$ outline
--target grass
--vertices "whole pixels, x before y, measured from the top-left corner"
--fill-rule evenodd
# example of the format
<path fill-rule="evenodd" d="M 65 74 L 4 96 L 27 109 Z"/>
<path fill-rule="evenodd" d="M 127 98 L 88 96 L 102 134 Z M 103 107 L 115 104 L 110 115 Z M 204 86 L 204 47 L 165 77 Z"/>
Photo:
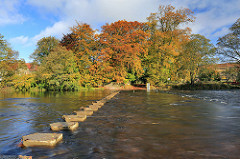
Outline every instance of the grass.
<path fill-rule="evenodd" d="M 219 82 L 200 82 L 193 85 L 189 84 L 184 84 L 172 85 L 172 89 L 185 90 L 215 90 L 232 89 L 240 89 L 240 86 L 236 85 L 226 84 Z"/>

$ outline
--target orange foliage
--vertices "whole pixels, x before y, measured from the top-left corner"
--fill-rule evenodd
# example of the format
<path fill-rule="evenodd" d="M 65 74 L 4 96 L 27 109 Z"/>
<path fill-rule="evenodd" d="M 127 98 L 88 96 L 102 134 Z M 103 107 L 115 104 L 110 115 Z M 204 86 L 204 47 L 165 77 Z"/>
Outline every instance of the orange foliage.
<path fill-rule="evenodd" d="M 139 76 L 143 73 L 143 69 L 141 63 L 141 56 L 147 55 L 147 39 L 149 35 L 146 31 L 148 27 L 146 23 L 134 22 L 128 22 L 124 20 L 120 20 L 122 21 L 115 22 L 111 24 L 107 24 L 102 27 L 102 33 L 100 36 L 100 42 L 103 47 L 101 51 L 104 56 L 104 61 L 109 64 L 113 74 L 112 79 L 118 82 L 118 83 L 122 83 L 125 79 L 128 73 L 132 73 Z"/>

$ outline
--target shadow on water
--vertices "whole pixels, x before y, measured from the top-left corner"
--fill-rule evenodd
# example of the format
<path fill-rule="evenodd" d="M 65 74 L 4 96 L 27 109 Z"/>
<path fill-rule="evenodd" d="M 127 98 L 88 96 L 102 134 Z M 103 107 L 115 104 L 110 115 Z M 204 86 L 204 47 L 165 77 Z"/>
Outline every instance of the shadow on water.
<path fill-rule="evenodd" d="M 233 91 L 185 91 L 163 92 L 129 91 L 123 91 L 108 102 L 97 112 L 80 124 L 79 128 L 73 132 L 64 132 L 64 138 L 62 142 L 54 148 L 31 148 L 23 149 L 16 146 L 22 135 L 37 132 L 51 132 L 48 124 L 57 121 L 62 121 L 61 114 L 69 114 L 81 106 L 85 106 L 106 96 L 109 92 L 101 91 L 79 92 L 70 92 L 50 94 L 30 95 L 6 95 L 0 98 L 0 121 L 0 150 L 0 154 L 17 155 L 15 154 L 30 155 L 36 158 L 117 158 L 238 158 L 240 154 L 239 150 L 240 146 L 240 112 L 239 95 L 240 91 L 235 90 Z"/>

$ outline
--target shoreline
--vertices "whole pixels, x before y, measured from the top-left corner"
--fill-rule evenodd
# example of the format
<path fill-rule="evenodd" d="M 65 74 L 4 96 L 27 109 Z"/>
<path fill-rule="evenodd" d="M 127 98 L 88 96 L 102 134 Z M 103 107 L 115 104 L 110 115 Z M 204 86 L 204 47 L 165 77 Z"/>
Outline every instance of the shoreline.
<path fill-rule="evenodd" d="M 193 85 L 189 84 L 185 84 L 165 85 L 158 87 L 160 86 L 151 86 L 151 90 L 225 90 L 240 89 L 240 85 L 236 85 L 220 83 L 198 83 Z M 33 88 L 26 91 L 17 90 L 12 87 L 7 87 L 1 88 L 0 93 L 13 92 L 76 92 L 86 90 L 101 90 L 122 91 L 127 90 L 125 91 L 134 90 L 147 90 L 147 88 L 142 86 L 140 87 L 139 87 L 132 85 L 126 85 L 122 86 L 116 85 L 105 85 L 107 86 L 92 88 L 83 88 L 78 90 L 72 91 L 50 91 L 42 89 L 42 90 L 37 88 Z"/>

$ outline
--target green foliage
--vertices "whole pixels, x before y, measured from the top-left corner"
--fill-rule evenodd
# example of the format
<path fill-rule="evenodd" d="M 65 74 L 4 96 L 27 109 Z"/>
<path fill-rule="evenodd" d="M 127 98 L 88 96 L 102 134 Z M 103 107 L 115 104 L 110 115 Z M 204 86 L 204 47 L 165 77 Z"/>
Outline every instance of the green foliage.
<path fill-rule="evenodd" d="M 199 76 L 198 78 L 202 81 L 219 81 L 221 80 L 219 72 L 215 71 L 216 70 L 203 68 L 202 69 L 201 68 L 199 72 Z"/>
<path fill-rule="evenodd" d="M 0 35 L 0 77 L 2 81 L 1 80 L 1 85 L 3 86 L 10 81 L 11 81 L 11 77 L 16 74 L 21 72 L 22 70 L 22 69 L 26 68 L 25 63 L 23 60 L 18 60 L 18 52 L 11 49 L 11 48 L 7 42 L 1 34 Z"/>
<path fill-rule="evenodd" d="M 57 46 L 58 46 L 59 42 L 56 38 L 49 36 L 50 37 L 45 37 L 41 39 L 37 42 L 37 47 L 33 54 L 32 53 L 31 58 L 39 64 L 41 64 L 43 62 L 44 58 L 48 56 L 53 49 Z"/>
<path fill-rule="evenodd" d="M 42 63 L 39 68 L 39 73 L 49 73 L 58 75 L 59 74 L 67 74 L 76 73 L 77 71 L 76 64 L 74 60 L 74 56 L 72 51 L 71 50 L 67 50 L 66 48 L 59 45 L 58 46 L 54 46 L 56 47 L 49 53 L 49 55 L 44 58 L 43 57 Z"/>
<path fill-rule="evenodd" d="M 63 74 L 59 75 L 49 74 L 43 74 L 39 77 L 38 77 L 36 82 L 39 89 L 43 89 L 43 88 L 49 91 L 72 91 L 79 90 L 81 87 L 82 86 L 80 82 L 81 76 L 78 74 Z"/>
<path fill-rule="evenodd" d="M 184 54 L 183 49 L 184 45 L 189 39 L 187 35 L 188 33 L 188 28 L 184 29 L 180 29 L 179 26 L 187 24 L 189 22 L 193 22 L 194 20 L 193 13 L 188 9 L 182 9 L 176 10 L 173 6 L 169 5 L 167 6 L 160 6 L 158 12 L 151 14 L 148 18 L 149 24 L 149 28 L 151 36 L 149 40 L 149 46 L 148 57 L 146 63 L 145 75 L 148 81 L 152 83 L 152 85 L 161 85 L 164 83 L 168 82 L 168 79 L 175 81 L 179 80 L 178 74 L 180 66 L 178 61 L 180 55 Z"/>
<path fill-rule="evenodd" d="M 37 72 L 38 76 L 37 77 L 37 87 L 46 89 L 47 90 L 51 90 L 55 91 L 59 90 L 64 91 L 69 91 L 78 90 L 80 86 L 81 88 L 80 79 L 81 75 L 79 73 L 75 62 L 73 53 L 71 50 L 67 50 L 66 48 L 59 45 L 56 45 L 48 55 L 42 59 L 42 63 L 39 67 L 38 71 Z"/>
<path fill-rule="evenodd" d="M 228 83 L 229 82 L 239 82 L 240 80 L 240 68 L 238 67 L 233 67 L 231 68 L 230 68 L 223 72 L 222 73 L 225 77 Z"/>
<path fill-rule="evenodd" d="M 185 51 L 182 57 L 183 62 L 184 62 L 182 66 L 189 74 L 189 76 L 191 84 L 194 84 L 194 81 L 199 71 L 199 67 L 204 64 L 208 63 L 210 57 L 215 53 L 215 49 L 213 45 L 214 44 L 208 43 L 211 41 L 203 36 L 198 34 L 192 34 L 191 37 L 190 41 L 185 45 Z"/>
<path fill-rule="evenodd" d="M 197 83 L 194 85 L 189 84 L 191 83 L 186 84 L 176 85 L 172 86 L 173 89 L 184 90 L 213 90 L 228 89 L 239 89 L 240 87 L 238 86 L 230 85 L 217 82 L 209 82 L 211 83 L 207 82 L 209 83 Z"/>
<path fill-rule="evenodd" d="M 137 80 L 137 78 L 134 74 L 130 73 L 128 73 L 126 79 L 127 79 L 131 82 L 133 83 L 133 82 Z"/>
<path fill-rule="evenodd" d="M 15 89 L 22 91 L 26 91 L 31 89 L 31 88 L 35 86 L 35 80 L 34 75 L 30 74 L 26 75 L 16 75 L 13 77 L 13 81 L 12 82 Z"/>

